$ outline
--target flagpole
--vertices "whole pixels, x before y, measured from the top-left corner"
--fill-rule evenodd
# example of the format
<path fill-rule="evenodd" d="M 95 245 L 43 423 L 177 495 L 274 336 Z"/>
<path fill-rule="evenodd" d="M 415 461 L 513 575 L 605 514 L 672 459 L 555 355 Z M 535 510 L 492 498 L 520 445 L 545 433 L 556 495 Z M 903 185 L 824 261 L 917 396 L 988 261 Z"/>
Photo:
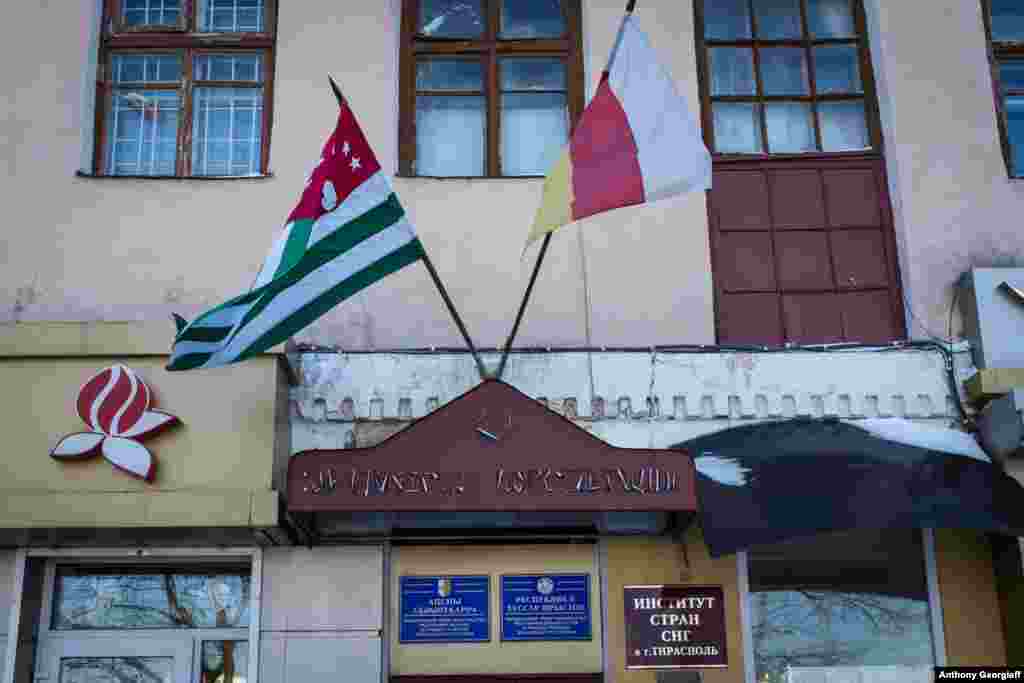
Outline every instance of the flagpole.
<path fill-rule="evenodd" d="M 450 314 L 454 320 L 468 347 L 476 363 L 480 376 L 482 380 L 488 379 L 489 376 L 480 356 L 472 341 L 462 320 L 439 277 L 437 272 L 429 257 L 424 250 L 421 258 L 442 298 Z"/>
<path fill-rule="evenodd" d="M 494 377 L 498 380 L 502 377 L 513 342 L 517 334 L 536 280 L 551 239 L 553 232 L 548 232 L 545 236 L 526 290 L 511 331 L 504 346 L 498 368 Z M 618 32 L 606 67 L 603 73 L 607 75 L 619 46 L 625 25 L 625 21 L 635 10 L 636 0 L 628 0 L 623 20 Z"/>
<path fill-rule="evenodd" d="M 426 267 L 450 314 L 454 320 L 468 347 L 474 359 L 482 379 L 488 379 L 488 374 L 480 356 L 470 337 L 461 317 L 455 307 L 433 264 L 425 250 L 421 250 L 421 259 Z M 333 77 L 329 76 L 330 85 L 340 106 L 346 106 L 346 101 Z"/>
<path fill-rule="evenodd" d="M 552 237 L 553 232 L 548 232 L 545 236 L 526 290 L 511 331 L 503 349 L 501 359 L 495 375 L 495 379 L 501 379 L 508 357 L 513 342 L 516 336 L 540 269 L 542 263 Z"/>

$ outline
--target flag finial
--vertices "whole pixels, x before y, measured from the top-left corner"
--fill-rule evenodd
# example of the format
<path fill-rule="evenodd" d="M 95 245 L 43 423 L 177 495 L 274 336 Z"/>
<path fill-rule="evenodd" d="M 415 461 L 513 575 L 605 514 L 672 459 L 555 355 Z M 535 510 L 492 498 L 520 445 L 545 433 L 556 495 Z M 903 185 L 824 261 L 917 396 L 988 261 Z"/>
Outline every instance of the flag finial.
<path fill-rule="evenodd" d="M 332 77 L 329 74 L 328 78 L 333 91 L 337 99 L 339 106 L 344 105 L 345 99 L 341 92 L 339 87 Z"/>

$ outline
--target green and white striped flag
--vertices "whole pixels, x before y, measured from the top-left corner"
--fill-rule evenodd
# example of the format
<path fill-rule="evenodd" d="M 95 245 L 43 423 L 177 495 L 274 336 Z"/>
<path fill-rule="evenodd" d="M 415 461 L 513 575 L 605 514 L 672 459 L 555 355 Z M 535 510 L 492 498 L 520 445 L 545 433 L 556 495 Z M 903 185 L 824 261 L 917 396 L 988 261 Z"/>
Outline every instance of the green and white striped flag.
<path fill-rule="evenodd" d="M 251 289 L 188 322 L 176 316 L 177 330 L 168 371 L 215 367 L 246 359 L 288 339 L 342 301 L 379 280 L 424 256 L 422 246 L 348 105 L 339 99 L 340 110 L 335 130 L 325 144 L 320 161 L 308 180 L 299 203 L 291 214 L 281 236 L 274 245 Z"/>

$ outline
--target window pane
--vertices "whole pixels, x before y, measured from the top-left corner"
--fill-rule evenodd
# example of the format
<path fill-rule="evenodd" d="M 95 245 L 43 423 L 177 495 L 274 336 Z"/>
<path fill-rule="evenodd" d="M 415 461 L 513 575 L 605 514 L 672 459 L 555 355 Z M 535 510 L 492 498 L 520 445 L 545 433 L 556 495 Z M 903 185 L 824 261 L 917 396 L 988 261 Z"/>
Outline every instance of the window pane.
<path fill-rule="evenodd" d="M 106 123 L 107 134 L 105 155 L 107 173 L 113 175 L 175 175 L 175 169 L 178 125 L 180 108 L 180 95 L 175 91 L 159 91 L 143 90 L 129 91 L 119 90 L 112 95 Z"/>
<path fill-rule="evenodd" d="M 712 2 L 705 2 L 703 6 L 704 12 L 705 38 L 709 40 L 726 40 L 747 39 L 751 38 L 751 25 L 747 0 L 716 0 Z"/>
<path fill-rule="evenodd" d="M 748 48 L 721 47 L 708 49 L 711 72 L 711 95 L 756 95 L 756 83 L 754 73 L 753 51 Z"/>
<path fill-rule="evenodd" d="M 107 629 L 244 627 L 249 623 L 249 575 L 227 573 L 199 573 L 99 574 L 60 570 L 57 577 L 53 627 L 57 629 Z"/>
<path fill-rule="evenodd" d="M 501 7 L 501 24 L 499 37 L 506 39 L 548 38 L 561 36 L 567 31 L 559 0 L 534 0 L 530 3 L 519 0 L 503 0 Z"/>
<path fill-rule="evenodd" d="M 816 147 L 809 103 L 798 102 L 765 103 L 765 110 L 768 139 L 769 153 L 790 153 L 814 151 Z"/>
<path fill-rule="evenodd" d="M 418 90 L 458 90 L 481 91 L 483 87 L 483 75 L 481 62 L 473 60 L 445 59 L 424 59 L 417 61 L 416 86 Z"/>
<path fill-rule="evenodd" d="M 763 146 L 758 105 L 753 103 L 739 103 L 715 102 L 712 104 L 715 145 L 717 153 L 759 153 L 763 151 Z"/>
<path fill-rule="evenodd" d="M 200 683 L 246 683 L 247 678 L 248 650 L 248 641 L 203 641 L 202 646 L 201 669 Z"/>
<path fill-rule="evenodd" d="M 803 48 L 761 48 L 759 52 L 762 81 L 765 95 L 805 95 L 809 93 L 808 86 L 806 56 Z"/>
<path fill-rule="evenodd" d="M 1014 90 L 1024 90 L 1024 61 L 1017 60 L 1011 61 L 1003 61 L 999 63 L 999 71 L 1000 87 L 1003 92 Z"/>
<path fill-rule="evenodd" d="M 254 82 L 262 81 L 261 59 L 259 54 L 221 54 L 217 55 L 205 54 L 195 58 L 195 80 L 237 81 Z"/>
<path fill-rule="evenodd" d="M 568 139 L 568 119 L 567 96 L 563 94 L 545 93 L 503 94 L 501 98 L 501 173 L 508 176 L 543 175 L 549 171 Z"/>
<path fill-rule="evenodd" d="M 506 90 L 566 90 L 566 71 L 564 63 L 558 59 L 530 58 L 505 58 L 500 60 L 501 89 Z"/>
<path fill-rule="evenodd" d="M 116 54 L 111 57 L 111 80 L 115 83 L 178 83 L 181 77 L 182 61 L 181 56 L 176 54 Z"/>
<path fill-rule="evenodd" d="M 198 10 L 198 29 L 202 32 L 252 32 L 256 33 L 264 31 L 264 0 L 200 0 Z"/>
<path fill-rule="evenodd" d="M 755 672 L 758 682 L 781 683 L 791 680 L 870 680 L 863 667 L 885 666 L 907 667 L 904 672 L 890 671 L 891 680 L 931 680 L 931 667 L 934 661 L 923 550 L 919 531 L 861 531 L 823 535 L 760 548 L 749 553 L 750 599 Z"/>
<path fill-rule="evenodd" d="M 1007 132 L 1011 149 L 1013 176 L 1024 176 L 1024 97 L 1007 97 L 1005 101 Z"/>
<path fill-rule="evenodd" d="M 850 0 L 807 0 L 808 18 L 809 27 L 812 37 L 825 39 L 830 38 L 847 38 L 856 36 L 856 29 L 851 9 Z"/>
<path fill-rule="evenodd" d="M 823 150 L 828 152 L 866 149 L 870 147 L 865 120 L 864 104 L 862 100 L 832 102 L 819 102 L 818 108 Z"/>
<path fill-rule="evenodd" d="M 483 176 L 485 167 L 485 101 L 484 97 L 430 96 L 419 95 L 416 104 L 416 174 L 423 176 Z"/>
<path fill-rule="evenodd" d="M 757 34 L 760 39 L 776 39 L 799 38 L 803 35 L 799 0 L 754 0 L 754 8 L 757 27 Z"/>
<path fill-rule="evenodd" d="M 991 0 L 991 27 L 992 39 L 996 41 L 1024 41 L 1024 7 L 1019 0 Z"/>
<path fill-rule="evenodd" d="M 192 175 L 203 176 L 234 176 L 257 175 L 260 168 L 263 88 L 220 88 L 196 87 L 193 111 Z"/>
<path fill-rule="evenodd" d="M 455 38 L 475 38 L 482 37 L 484 29 L 483 12 L 480 0 L 421 0 L 419 22 L 417 32 L 428 37 Z"/>
<path fill-rule="evenodd" d="M 856 45 L 832 45 L 814 47 L 815 81 L 817 94 L 844 93 L 858 93 L 863 92 L 859 69 L 859 54 Z"/>
<path fill-rule="evenodd" d="M 173 657 L 124 657 L 108 658 L 76 657 L 74 658 L 62 658 L 60 664 L 60 683 L 125 683 L 126 681 L 142 683 L 173 683 Z"/>
<path fill-rule="evenodd" d="M 127 26 L 134 27 L 157 26 L 176 26 L 180 18 L 181 0 L 123 0 L 122 7 L 122 21 Z"/>

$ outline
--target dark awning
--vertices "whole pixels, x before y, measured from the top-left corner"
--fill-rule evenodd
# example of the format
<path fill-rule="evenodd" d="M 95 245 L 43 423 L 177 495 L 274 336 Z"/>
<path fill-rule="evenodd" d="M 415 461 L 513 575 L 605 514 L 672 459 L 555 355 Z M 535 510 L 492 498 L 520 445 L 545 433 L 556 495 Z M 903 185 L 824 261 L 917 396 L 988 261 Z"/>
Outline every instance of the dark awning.
<path fill-rule="evenodd" d="M 861 528 L 966 528 L 1018 536 L 1024 535 L 1024 487 L 981 454 L 960 448 L 966 435 L 952 432 L 948 451 L 944 448 L 941 430 L 922 430 L 929 438 L 921 439 L 909 421 L 872 421 L 890 439 L 839 419 L 793 419 L 727 429 L 677 444 L 674 448 L 685 448 L 694 458 L 697 471 L 698 514 L 711 555 L 720 556 L 753 546 L 828 531 Z"/>

